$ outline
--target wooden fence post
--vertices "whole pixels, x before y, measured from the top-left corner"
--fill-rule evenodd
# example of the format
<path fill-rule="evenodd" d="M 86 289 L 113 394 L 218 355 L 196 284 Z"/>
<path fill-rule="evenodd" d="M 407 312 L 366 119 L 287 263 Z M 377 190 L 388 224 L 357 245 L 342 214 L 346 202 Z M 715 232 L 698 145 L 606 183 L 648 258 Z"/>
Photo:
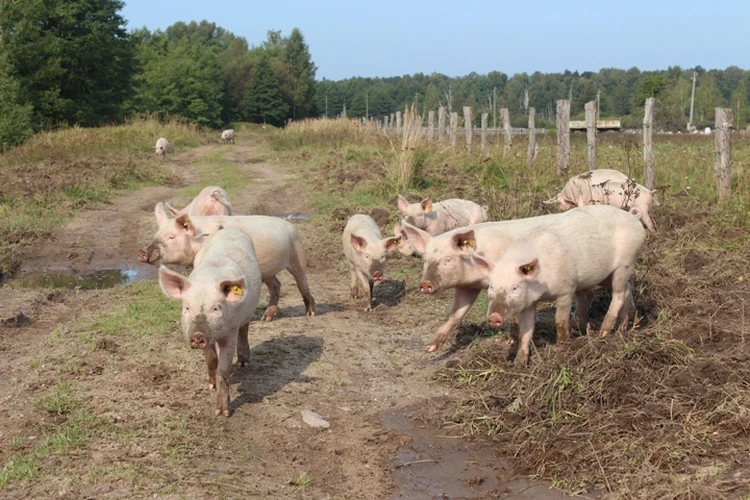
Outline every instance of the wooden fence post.
<path fill-rule="evenodd" d="M 482 113 L 481 118 L 481 143 L 482 153 L 486 152 L 487 146 L 487 139 L 488 117 L 488 113 Z"/>
<path fill-rule="evenodd" d="M 535 127 L 535 107 L 530 107 L 528 111 L 529 115 L 528 122 L 528 139 L 527 158 L 527 162 L 530 166 L 535 163 L 537 154 L 536 138 Z"/>
<path fill-rule="evenodd" d="M 557 161 L 557 174 L 560 175 L 567 173 L 569 168 L 570 146 L 570 100 L 557 100 L 557 114 L 556 119 L 558 148 Z"/>
<path fill-rule="evenodd" d="M 653 119 L 655 103 L 655 98 L 647 98 L 645 105 L 645 110 L 643 122 L 644 167 L 644 173 L 645 185 L 649 190 L 653 190 L 655 186 L 655 177 L 653 165 Z"/>
<path fill-rule="evenodd" d="M 390 115 L 390 126 L 391 128 L 395 128 L 395 115 L 396 114 L 392 113 Z"/>
<path fill-rule="evenodd" d="M 445 135 L 446 129 L 445 131 L 446 109 L 444 106 L 440 106 L 438 112 L 438 140 L 442 140 Z"/>
<path fill-rule="evenodd" d="M 434 120 L 435 114 L 433 110 L 428 111 L 428 133 L 427 135 L 428 143 L 432 143 L 434 139 Z"/>
<path fill-rule="evenodd" d="M 389 127 L 389 116 L 387 115 L 385 115 L 383 119 L 383 126 L 385 131 L 387 132 Z"/>
<path fill-rule="evenodd" d="M 401 111 L 397 111 L 396 114 L 396 131 L 397 135 L 401 135 L 402 133 L 402 115 Z"/>
<path fill-rule="evenodd" d="M 731 130 L 733 126 L 733 114 L 731 108 L 715 108 L 715 133 L 716 161 L 715 168 L 717 176 L 719 203 L 722 203 L 731 197 Z"/>
<path fill-rule="evenodd" d="M 465 136 L 467 152 L 471 154 L 472 148 L 473 126 L 473 120 L 472 111 L 471 107 L 465 106 L 463 108 Z"/>
<path fill-rule="evenodd" d="M 504 132 L 504 144 L 503 155 L 507 154 L 510 150 L 512 145 L 512 130 L 510 122 L 509 114 L 509 110 L 506 108 L 501 108 L 500 111 L 501 121 Z"/>
<path fill-rule="evenodd" d="M 589 102 L 585 103 L 585 117 L 587 133 L 588 161 L 588 165 L 589 171 L 596 169 L 597 153 L 596 139 L 597 133 L 597 122 L 596 118 L 597 114 L 596 103 L 594 100 Z"/>
<path fill-rule="evenodd" d="M 455 151 L 457 134 L 458 124 L 458 113 L 453 111 L 450 115 L 450 132 L 449 130 L 451 149 Z"/>

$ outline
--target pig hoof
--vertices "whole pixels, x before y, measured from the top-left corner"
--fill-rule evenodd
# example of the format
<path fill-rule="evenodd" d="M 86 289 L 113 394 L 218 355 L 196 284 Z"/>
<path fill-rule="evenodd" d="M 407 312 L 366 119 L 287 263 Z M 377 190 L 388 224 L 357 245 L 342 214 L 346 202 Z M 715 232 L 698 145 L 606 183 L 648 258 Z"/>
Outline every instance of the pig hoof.
<path fill-rule="evenodd" d="M 216 385 L 212 383 L 209 383 L 208 385 L 208 389 L 209 391 L 213 391 L 216 390 Z"/>
<path fill-rule="evenodd" d="M 606 338 L 609 333 L 608 331 L 604 330 L 603 329 L 600 333 L 600 338 Z"/>
<path fill-rule="evenodd" d="M 316 316 L 316 311 L 314 310 L 308 310 L 306 313 L 307 316 Z"/>
<path fill-rule="evenodd" d="M 217 408 L 215 411 L 215 416 L 219 416 L 222 415 L 225 417 L 229 417 L 229 410 L 227 409 L 221 409 Z"/>
<path fill-rule="evenodd" d="M 427 352 L 429 353 L 437 351 L 438 347 L 436 345 L 432 344 L 430 345 L 429 345 L 425 348 L 425 352 Z"/>

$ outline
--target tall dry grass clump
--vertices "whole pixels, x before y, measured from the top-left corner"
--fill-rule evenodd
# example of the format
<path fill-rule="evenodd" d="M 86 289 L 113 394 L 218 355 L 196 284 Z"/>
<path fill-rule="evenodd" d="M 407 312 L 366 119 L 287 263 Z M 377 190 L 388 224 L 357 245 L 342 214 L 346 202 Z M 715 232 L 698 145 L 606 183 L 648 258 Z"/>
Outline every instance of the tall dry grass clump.
<path fill-rule="evenodd" d="M 424 151 L 420 151 L 422 130 L 423 116 L 417 112 L 416 106 L 406 107 L 403 117 L 403 125 L 397 145 L 391 142 L 391 146 L 394 151 L 394 155 L 392 160 L 385 170 L 387 180 L 400 192 L 405 190 L 412 186 L 416 175 L 423 164 L 424 156 Z"/>
<path fill-rule="evenodd" d="M 292 122 L 283 129 L 274 140 L 274 146 L 278 149 L 288 149 L 306 146 L 315 146 L 337 148 L 354 143 L 359 143 L 374 135 L 370 126 L 362 126 L 356 119 L 338 118 L 319 118 L 315 119 L 308 119 Z"/>

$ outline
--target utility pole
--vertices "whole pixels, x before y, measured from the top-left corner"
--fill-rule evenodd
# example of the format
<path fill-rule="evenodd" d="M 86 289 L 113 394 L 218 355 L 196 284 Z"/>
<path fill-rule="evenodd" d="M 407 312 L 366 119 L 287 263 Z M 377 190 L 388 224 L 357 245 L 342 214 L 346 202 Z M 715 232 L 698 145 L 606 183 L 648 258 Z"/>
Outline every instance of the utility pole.
<path fill-rule="evenodd" d="M 496 128 L 496 116 L 497 108 L 496 103 L 497 105 L 496 96 L 496 87 L 493 87 L 493 128 Z"/>
<path fill-rule="evenodd" d="M 695 128 L 693 124 L 695 92 L 697 75 L 694 70 L 692 80 L 692 85 L 691 102 L 689 119 L 687 127 L 687 130 L 690 134 Z"/>

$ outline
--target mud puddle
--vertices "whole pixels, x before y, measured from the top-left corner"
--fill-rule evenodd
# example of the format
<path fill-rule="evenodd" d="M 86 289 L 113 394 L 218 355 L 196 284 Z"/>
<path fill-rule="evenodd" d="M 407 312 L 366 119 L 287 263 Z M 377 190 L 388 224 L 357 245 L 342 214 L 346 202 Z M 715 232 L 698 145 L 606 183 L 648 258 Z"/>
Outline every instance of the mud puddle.
<path fill-rule="evenodd" d="M 447 499 L 451 500 L 485 498 L 555 500 L 572 498 L 542 483 L 532 483 L 525 479 L 516 477 L 509 463 L 496 458 L 492 450 L 459 438 L 437 435 L 434 430 L 400 410 L 386 414 L 383 418 L 383 423 L 389 430 L 398 432 L 411 438 L 411 443 L 401 448 L 394 460 L 393 478 L 396 485 L 392 500 L 400 499 L 419 500 Z"/>

